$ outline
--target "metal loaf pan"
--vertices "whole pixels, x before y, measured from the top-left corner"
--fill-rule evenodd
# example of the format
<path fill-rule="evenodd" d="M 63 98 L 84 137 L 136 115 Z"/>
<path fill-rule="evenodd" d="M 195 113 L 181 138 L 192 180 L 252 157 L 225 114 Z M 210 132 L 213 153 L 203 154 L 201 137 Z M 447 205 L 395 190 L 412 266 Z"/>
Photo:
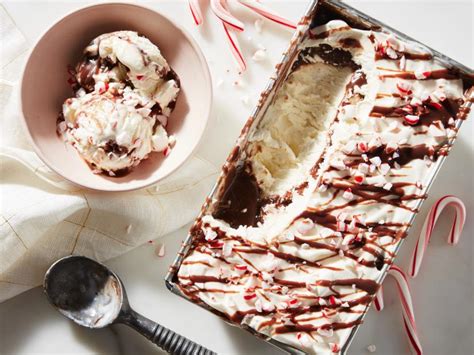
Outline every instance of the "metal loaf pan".
<path fill-rule="evenodd" d="M 202 206 L 199 217 L 205 214 L 209 210 L 212 199 L 216 198 L 225 178 L 226 174 L 230 167 L 239 162 L 240 154 L 245 146 L 248 138 L 255 130 L 266 111 L 276 91 L 289 73 L 293 61 L 298 55 L 298 46 L 302 41 L 309 29 L 335 19 L 343 20 L 353 27 L 368 30 L 393 33 L 405 41 L 414 42 L 422 46 L 432 53 L 434 58 L 447 67 L 457 70 L 462 77 L 470 81 L 471 85 L 474 80 L 473 71 L 469 68 L 425 45 L 338 0 L 313 0 L 308 7 L 300 22 L 297 30 L 291 40 L 289 46 L 276 66 L 276 72 L 272 75 L 266 88 L 262 93 L 258 103 L 242 130 L 234 148 L 231 152 L 216 183 Z M 182 293 L 176 283 L 177 273 L 184 258 L 190 250 L 192 243 L 192 235 L 188 234 L 165 279 L 166 285 L 170 291 L 186 299 L 191 300 Z M 260 333 L 249 327 L 236 324 L 231 322 L 218 311 L 200 302 L 200 306 L 216 314 L 229 324 L 242 328 L 290 354 L 304 354 L 301 350 L 289 346 L 273 339 L 269 339 Z M 428 183 L 423 192 L 427 193 L 447 156 L 441 156 L 434 165 Z M 465 93 L 465 106 L 468 111 L 474 100 L 474 89 L 472 85 Z M 349 338 L 341 352 L 345 355 L 360 326 L 356 326 L 352 331 Z M 387 273 L 389 265 L 385 264 L 381 277 L 376 281 L 381 284 Z M 417 214 L 413 214 L 408 224 L 412 225 Z M 419 210 L 424 200 L 420 199 L 416 207 Z M 458 131 L 464 120 L 458 120 L 457 127 Z M 403 242 L 400 242 L 395 252 L 397 254 Z M 455 138 L 449 142 L 451 148 Z M 368 307 L 362 318 L 364 320 Z"/>

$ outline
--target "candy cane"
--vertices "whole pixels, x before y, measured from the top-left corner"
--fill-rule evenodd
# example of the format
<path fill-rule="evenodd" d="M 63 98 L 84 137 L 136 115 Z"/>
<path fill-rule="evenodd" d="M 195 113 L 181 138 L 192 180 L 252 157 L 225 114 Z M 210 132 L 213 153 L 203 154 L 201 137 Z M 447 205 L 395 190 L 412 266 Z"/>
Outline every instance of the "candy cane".
<path fill-rule="evenodd" d="M 226 0 L 211 0 L 210 2 L 211 8 L 215 15 L 226 24 L 238 31 L 244 31 L 244 24 L 236 18 L 227 10 L 226 5 Z"/>
<path fill-rule="evenodd" d="M 200 4 L 199 5 L 200 0 L 188 0 L 188 2 L 191 13 L 196 25 L 199 25 L 203 23 L 203 18 L 201 9 Z"/>
<path fill-rule="evenodd" d="M 227 23 L 223 22 L 222 25 L 223 23 L 224 30 L 228 39 L 230 48 L 233 55 L 239 67 L 240 71 L 245 71 L 246 69 L 246 62 L 243 56 L 242 52 L 240 48 L 236 34 L 235 34 Z"/>
<path fill-rule="evenodd" d="M 402 307 L 402 312 L 405 330 L 412 350 L 414 354 L 421 355 L 424 353 L 417 333 L 412 301 L 407 279 L 404 272 L 397 265 L 392 265 L 387 273 L 396 280 L 400 300 Z M 375 300 L 376 309 L 379 310 L 383 309 L 383 296 L 382 287 L 380 287 L 376 295 Z M 376 305 L 378 301 L 379 306 Z"/>
<path fill-rule="evenodd" d="M 293 29 L 297 28 L 296 24 L 291 21 L 280 16 L 262 4 L 257 1 L 247 0 L 238 0 L 243 5 L 256 12 L 262 16 L 272 21 L 288 27 Z"/>
<path fill-rule="evenodd" d="M 449 206 L 454 207 L 456 214 L 451 229 L 450 233 L 448 236 L 448 243 L 454 245 L 458 243 L 466 218 L 466 211 L 464 203 L 458 198 L 452 195 L 446 195 L 435 202 L 426 218 L 416 245 L 413 254 L 409 273 L 411 277 L 416 277 L 418 273 L 425 252 L 432 235 L 434 228 L 439 217 L 445 208 Z"/>
<path fill-rule="evenodd" d="M 383 293 L 383 289 L 382 285 L 381 285 L 376 293 L 374 300 L 374 304 L 377 311 L 379 311 L 383 310 L 384 306 Z"/>

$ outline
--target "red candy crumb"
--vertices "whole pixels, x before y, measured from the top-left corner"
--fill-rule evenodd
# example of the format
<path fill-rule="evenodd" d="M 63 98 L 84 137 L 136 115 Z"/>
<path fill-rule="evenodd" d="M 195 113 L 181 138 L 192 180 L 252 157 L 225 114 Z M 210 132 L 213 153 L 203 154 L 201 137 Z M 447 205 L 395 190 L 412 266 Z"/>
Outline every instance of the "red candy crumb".
<path fill-rule="evenodd" d="M 340 349 L 338 345 L 334 343 L 330 344 L 331 348 L 331 351 L 334 353 L 336 353 L 340 351 Z"/>
<path fill-rule="evenodd" d="M 406 95 L 408 96 L 412 94 L 412 90 L 409 89 L 408 85 L 401 83 L 397 83 L 396 86 L 399 91 L 402 95 Z"/>
<path fill-rule="evenodd" d="M 410 125 L 414 125 L 418 123 L 420 118 L 419 116 L 413 115 L 406 115 L 405 118 L 405 122 L 406 122 Z"/>
<path fill-rule="evenodd" d="M 363 174 L 356 174 L 354 177 L 354 181 L 358 184 L 362 184 L 364 180 L 364 178 L 365 178 Z"/>
<path fill-rule="evenodd" d="M 242 297 L 246 300 L 251 300 L 256 297 L 256 294 L 254 293 L 252 294 L 245 295 Z"/>
<path fill-rule="evenodd" d="M 357 149 L 361 152 L 364 153 L 368 151 L 368 147 L 367 143 L 363 142 L 359 142 L 357 145 Z"/>

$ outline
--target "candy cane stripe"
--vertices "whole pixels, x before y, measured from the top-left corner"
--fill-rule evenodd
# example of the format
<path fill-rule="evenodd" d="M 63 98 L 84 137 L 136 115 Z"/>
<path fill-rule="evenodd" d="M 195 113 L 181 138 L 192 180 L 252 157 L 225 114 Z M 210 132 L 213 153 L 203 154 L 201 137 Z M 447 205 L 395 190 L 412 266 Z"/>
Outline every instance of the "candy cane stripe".
<path fill-rule="evenodd" d="M 246 0 L 238 0 L 243 5 L 256 12 L 262 16 L 272 21 L 290 28 L 295 29 L 297 28 L 296 24 L 291 21 L 284 18 L 278 15 L 268 8 L 262 4 L 256 1 Z"/>
<path fill-rule="evenodd" d="M 199 3 L 199 0 L 188 0 L 189 7 L 193 18 L 196 25 L 198 25 L 202 24 L 203 20 L 203 18 L 201 10 Z"/>
<path fill-rule="evenodd" d="M 423 353 L 422 347 L 418 337 L 410 290 L 405 273 L 397 265 L 392 265 L 387 274 L 395 279 L 402 308 L 402 315 L 405 329 L 413 354 L 422 355 Z M 376 308 L 379 310 L 383 308 L 383 294 L 382 287 L 380 287 L 376 294 L 375 301 Z M 376 306 L 378 302 L 379 306 Z"/>
<path fill-rule="evenodd" d="M 230 31 L 229 31 L 227 23 L 223 23 L 224 29 L 225 32 L 229 41 L 229 44 L 231 48 L 231 51 L 234 57 L 235 58 L 240 70 L 242 71 L 246 70 L 246 63 L 239 46 L 237 40 L 236 36 Z"/>
<path fill-rule="evenodd" d="M 410 266 L 410 277 L 416 277 L 422 262 L 424 254 L 431 238 L 436 223 L 444 209 L 451 206 L 455 209 L 456 214 L 452 224 L 448 238 L 448 243 L 453 245 L 457 244 L 460 238 L 466 218 L 466 211 L 464 203 L 458 198 L 452 195 L 446 195 L 436 201 L 427 216 L 423 225 L 419 238 L 417 242 L 412 256 L 412 260 Z"/>
<path fill-rule="evenodd" d="M 211 0 L 210 3 L 211 8 L 215 15 L 225 23 L 238 31 L 244 31 L 244 24 L 236 18 L 227 10 L 225 6 L 226 4 L 225 0 Z"/>
<path fill-rule="evenodd" d="M 377 311 L 379 311 L 383 310 L 384 306 L 383 293 L 383 288 L 381 284 L 380 286 L 376 293 L 374 300 L 374 304 Z"/>

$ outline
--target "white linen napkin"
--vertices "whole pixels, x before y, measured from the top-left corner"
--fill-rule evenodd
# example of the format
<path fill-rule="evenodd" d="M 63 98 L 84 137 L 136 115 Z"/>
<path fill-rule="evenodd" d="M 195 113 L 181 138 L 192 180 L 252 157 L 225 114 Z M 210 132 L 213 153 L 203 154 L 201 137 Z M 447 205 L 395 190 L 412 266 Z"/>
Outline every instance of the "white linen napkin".
<path fill-rule="evenodd" d="M 103 193 L 82 189 L 69 183 L 46 167 L 32 150 L 20 121 L 20 113 L 18 107 L 18 82 L 28 47 L 26 40 L 2 6 L 0 6 L 0 112 L 1 126 L 0 161 L 0 302 L 41 284 L 44 273 L 49 265 L 60 257 L 71 254 L 85 255 L 101 261 L 118 256 L 146 242 L 176 230 L 194 218 L 216 178 L 219 169 L 198 153 L 191 158 L 177 171 L 154 186 L 137 191 L 124 193 Z"/>

